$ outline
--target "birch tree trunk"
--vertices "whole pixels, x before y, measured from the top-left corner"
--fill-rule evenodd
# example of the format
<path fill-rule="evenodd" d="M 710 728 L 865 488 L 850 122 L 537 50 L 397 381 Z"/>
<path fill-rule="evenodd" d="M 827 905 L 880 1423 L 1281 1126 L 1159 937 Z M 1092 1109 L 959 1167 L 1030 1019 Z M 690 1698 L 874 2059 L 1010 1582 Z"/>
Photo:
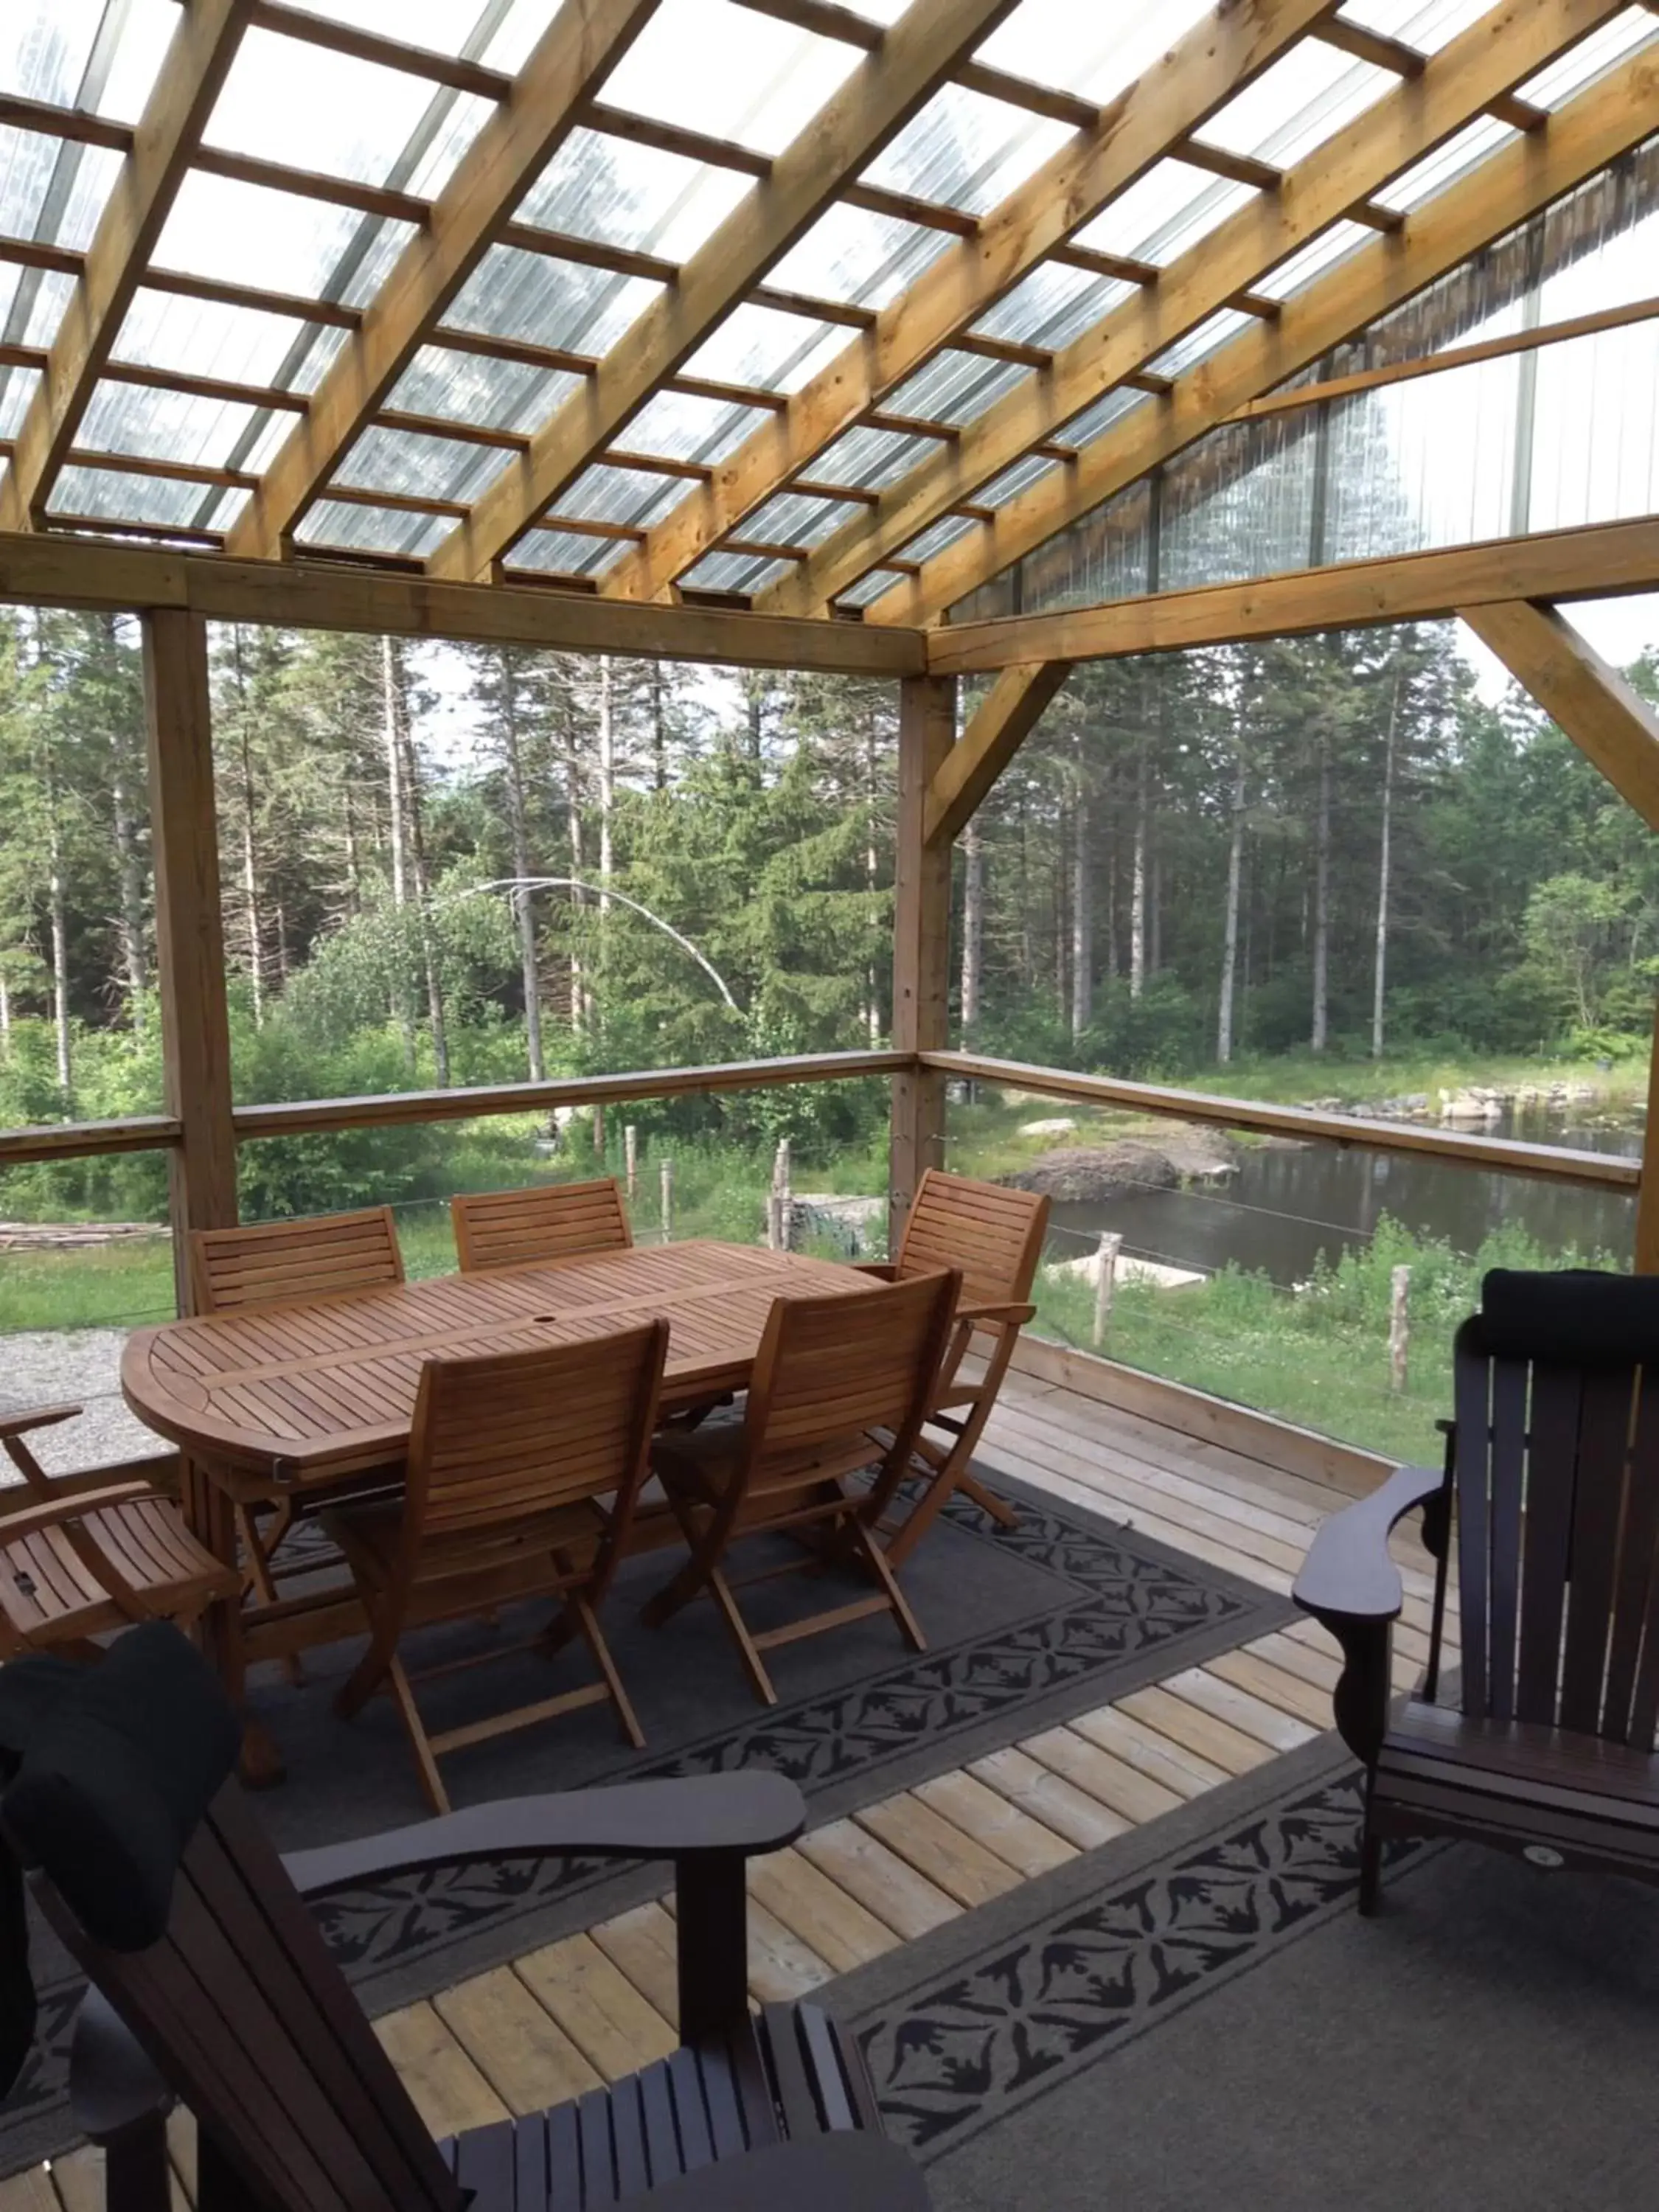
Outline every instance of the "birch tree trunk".
<path fill-rule="evenodd" d="M 1231 832 L 1217 1036 L 1217 1062 L 1224 1066 L 1231 1060 L 1234 1039 L 1234 1008 L 1246 809 L 1246 775 L 1244 755 L 1241 745 L 1237 757 L 1231 811 Z"/>
<path fill-rule="evenodd" d="M 11 1056 L 13 1014 L 9 985 L 3 968 L 0 966 L 0 1062 L 9 1062 Z"/>
<path fill-rule="evenodd" d="M 866 707 L 864 721 L 865 826 L 864 872 L 872 953 L 866 972 L 866 1031 L 871 1049 L 879 1048 L 882 1027 L 878 969 L 881 929 L 874 918 L 879 881 L 879 855 L 877 834 L 879 778 L 877 723 L 873 710 Z"/>
<path fill-rule="evenodd" d="M 1091 868 L 1091 808 L 1088 796 L 1083 787 L 1082 738 L 1077 740 L 1079 788 L 1073 818 L 1072 924 L 1071 1033 L 1075 1041 L 1089 1027 L 1092 1014 L 1092 988 L 1094 951 Z"/>
<path fill-rule="evenodd" d="M 49 771 L 46 789 L 48 830 L 48 899 L 58 1084 L 67 1104 L 72 1101 L 72 1070 L 70 1045 L 67 930 L 67 898 L 62 835 L 56 779 Z"/>
<path fill-rule="evenodd" d="M 119 939 L 126 981 L 131 1023 L 135 1037 L 143 1035 L 145 1000 L 149 979 L 145 925 L 143 869 L 140 853 L 134 779 L 127 732 L 120 728 L 118 725 L 110 731 L 112 822 L 120 897 Z M 105 617 L 104 628 L 112 660 L 119 652 L 114 615 Z"/>
<path fill-rule="evenodd" d="M 565 724 L 565 765 L 567 830 L 571 876 L 580 881 L 585 866 L 585 846 L 582 812 L 583 786 L 576 718 L 568 713 Z M 583 1034 L 586 1025 L 586 982 L 578 939 L 574 935 L 569 959 L 570 1026 L 574 1035 Z M 580 914 L 586 903 L 584 894 L 578 888 L 571 895 L 580 927 Z"/>
<path fill-rule="evenodd" d="M 413 747 L 405 666 L 400 643 L 393 653 L 396 739 L 401 781 L 407 814 L 407 851 L 410 887 L 415 903 L 427 995 L 436 1085 L 442 1089 L 450 1085 L 451 1072 L 446 1014 L 438 945 L 432 918 L 429 875 L 425 848 L 418 769 Z"/>
<path fill-rule="evenodd" d="M 1138 1000 L 1143 995 L 1146 970 L 1146 927 L 1147 915 L 1149 780 L 1147 738 L 1143 731 L 1138 755 L 1130 900 L 1129 988 L 1132 1000 Z"/>
<path fill-rule="evenodd" d="M 982 992 L 985 903 L 985 854 L 982 834 L 976 817 L 970 817 L 961 839 L 964 859 L 963 920 L 960 1000 L 963 1048 L 971 1050 L 980 1018 Z"/>
<path fill-rule="evenodd" d="M 1330 751 L 1328 737 L 1322 733 L 1318 750 L 1318 770 L 1315 831 L 1315 860 L 1312 921 L 1312 995 L 1310 1049 L 1316 1054 L 1323 1053 L 1328 1043 L 1330 851 Z"/>
<path fill-rule="evenodd" d="M 258 860 L 255 818 L 255 796 L 249 738 L 247 698 L 241 627 L 238 625 L 233 629 L 233 672 L 238 704 L 239 767 L 240 778 L 242 895 L 253 1017 L 256 1029 L 262 1027 L 264 1016 L 263 930 L 258 894 Z"/>
<path fill-rule="evenodd" d="M 514 654 L 504 649 L 498 659 L 502 702 L 502 741 L 505 757 L 513 871 L 520 882 L 513 894 L 519 935 L 525 1011 L 527 1067 L 531 1081 L 543 1080 L 544 1064 L 538 947 L 532 895 L 524 883 L 531 872 L 526 802 L 518 714 L 519 692 Z"/>
<path fill-rule="evenodd" d="M 1379 880 L 1375 939 L 1371 1047 L 1373 1059 L 1380 1060 L 1384 1051 L 1384 1018 L 1388 939 L 1391 890 L 1392 817 L 1396 768 L 1398 725 L 1401 688 L 1401 676 L 1396 671 L 1386 731 L 1380 838 Z"/>
<path fill-rule="evenodd" d="M 386 781 L 389 843 L 393 909 L 398 921 L 393 1011 L 402 1036 L 406 1066 L 412 1076 L 417 1067 L 414 1023 L 406 979 L 401 922 L 408 901 L 404 784 L 398 728 L 398 665 L 394 640 L 388 635 L 382 640 L 383 733 Z"/>

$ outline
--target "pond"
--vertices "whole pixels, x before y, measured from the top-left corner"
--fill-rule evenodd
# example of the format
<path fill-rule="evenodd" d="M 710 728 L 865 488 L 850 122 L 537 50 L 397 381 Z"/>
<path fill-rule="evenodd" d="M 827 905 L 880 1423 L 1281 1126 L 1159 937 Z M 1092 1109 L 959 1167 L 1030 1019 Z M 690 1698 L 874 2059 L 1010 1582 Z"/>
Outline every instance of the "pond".
<path fill-rule="evenodd" d="M 1051 1222 L 1051 1256 L 1073 1257 L 1090 1249 L 1103 1230 L 1121 1232 L 1127 1254 L 1211 1273 L 1231 1262 L 1287 1285 L 1307 1280 L 1322 1251 L 1329 1258 L 1368 1237 L 1385 1213 L 1417 1235 L 1444 1239 L 1460 1252 L 1472 1253 L 1500 1226 L 1520 1225 L 1547 1249 L 1605 1252 L 1620 1267 L 1631 1260 L 1634 1214 L 1632 1197 L 1526 1177 L 1472 1171 L 1427 1156 L 1276 1142 L 1242 1146 L 1239 1172 L 1221 1181 L 1172 1189 L 1124 1191 L 1103 1203 L 1055 1205 Z M 1554 1110 L 1510 1109 L 1480 1133 L 1583 1150 L 1638 1156 L 1643 1139 L 1640 1118 L 1620 1120 L 1603 1109 Z"/>

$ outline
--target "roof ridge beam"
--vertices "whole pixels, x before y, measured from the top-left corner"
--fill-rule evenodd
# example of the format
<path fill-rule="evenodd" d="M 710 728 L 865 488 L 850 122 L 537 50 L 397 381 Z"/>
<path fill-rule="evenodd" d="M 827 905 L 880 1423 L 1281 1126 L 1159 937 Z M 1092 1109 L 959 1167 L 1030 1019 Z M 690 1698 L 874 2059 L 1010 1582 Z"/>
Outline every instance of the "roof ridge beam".
<path fill-rule="evenodd" d="M 929 0 L 909 7 L 757 183 L 683 267 L 678 283 L 653 301 L 610 353 L 588 386 L 565 403 L 536 435 L 528 459 L 497 478 L 477 501 L 471 519 L 436 549 L 428 565 L 431 574 L 449 579 L 486 577 L 557 497 L 627 425 L 666 379 L 679 370 L 732 307 L 746 296 L 835 198 L 931 98 L 955 66 L 1010 13 L 1015 0 Z"/>
<path fill-rule="evenodd" d="M 1028 378 L 969 425 L 945 466 L 927 460 L 891 485 L 863 533 L 844 528 L 822 543 L 811 564 L 760 597 L 769 611 L 791 611 L 828 602 L 937 520 L 952 502 L 981 489 L 1218 311 L 1227 301 L 1453 137 L 1503 88 L 1522 81 L 1619 11 L 1622 0 L 1503 0 L 1432 58 L 1419 79 L 1401 82 L 1290 172 L 1278 191 L 1246 204 L 1168 267 L 1151 294 L 1125 301 L 1061 350 L 1048 378 Z M 1061 486 L 1040 483 L 1010 503 L 994 532 L 925 562 L 922 595 L 932 614 L 951 602 L 964 572 L 992 574 L 1107 495 L 1092 488 L 1108 469 L 1102 458 L 1136 441 L 1159 446 L 1178 424 L 1196 418 L 1197 426 L 1168 445 L 1175 452 L 1243 398 L 1289 377 L 1388 304 L 1431 282 L 1441 261 L 1419 276 L 1408 238 L 1447 228 L 1446 204 L 1468 204 L 1467 179 L 1284 304 L 1280 317 L 1248 331 L 1222 350 L 1230 362 L 1246 351 L 1263 363 L 1264 380 L 1246 392 L 1231 385 L 1225 409 L 1216 399 L 1217 356 L 1178 378 L 1172 395 L 1084 447 Z M 1560 116 L 1547 133 L 1513 141 L 1516 205 L 1532 203 L 1528 182 L 1548 173 Z M 1314 307 L 1346 285 L 1367 303 L 1363 312 L 1330 321 Z M 878 620 L 918 620 L 914 604 L 899 617 L 891 592 L 875 602 Z M 1506 210 L 1478 226 L 1476 246 L 1510 226 Z M 1062 520 L 1031 536 L 1024 520 L 1053 509 Z M 1351 276 L 1356 266 L 1377 272 L 1379 282 L 1368 287 Z M 1071 493 L 1088 484 L 1087 505 L 1072 506 Z M 1298 332 L 1318 331 L 1312 347 L 1298 343 Z"/>
<path fill-rule="evenodd" d="M 658 0 L 566 0 L 514 81 L 511 94 L 484 124 L 431 208 L 426 227 L 410 242 L 314 393 L 307 416 L 281 447 L 227 539 L 233 556 L 276 558 L 339 463 L 386 401 L 405 368 L 462 289 L 608 74 L 653 14 Z"/>
<path fill-rule="evenodd" d="M 193 0 L 173 31 L 145 109 L 94 234 L 49 353 L 48 364 L 29 404 L 0 493 L 0 529 L 17 531 L 38 526 L 97 382 L 239 47 L 246 21 L 246 0 Z"/>
<path fill-rule="evenodd" d="M 1249 0 L 1205 18 L 1150 70 L 1097 115 L 1094 129 L 1066 143 L 980 222 L 976 235 L 940 253 L 904 293 L 878 313 L 870 338 L 850 344 L 795 393 L 778 422 L 760 426 L 720 464 L 710 488 L 688 497 L 648 532 L 643 555 L 617 562 L 600 581 L 601 595 L 641 600 L 666 599 L 675 580 L 741 521 L 1010 290 L 1103 208 L 1274 61 L 1328 10 L 1328 0 Z"/>

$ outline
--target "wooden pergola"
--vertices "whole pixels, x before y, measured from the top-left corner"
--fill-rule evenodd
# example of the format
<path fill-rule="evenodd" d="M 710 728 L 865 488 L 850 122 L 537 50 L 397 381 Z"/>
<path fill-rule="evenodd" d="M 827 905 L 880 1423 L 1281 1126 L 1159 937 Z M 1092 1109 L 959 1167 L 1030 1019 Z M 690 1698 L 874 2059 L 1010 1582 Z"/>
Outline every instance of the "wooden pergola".
<path fill-rule="evenodd" d="M 0 344 L 0 370 L 33 380 L 0 480 L 0 600 L 136 611 L 144 624 L 167 1111 L 142 1120 L 11 1133 L 0 1161 L 167 1146 L 176 1231 L 235 1219 L 237 1143 L 286 1131 L 864 1073 L 891 1074 L 893 1205 L 941 1151 L 945 1078 L 981 1066 L 945 1051 L 951 846 L 1077 661 L 1316 629 L 1462 615 L 1642 816 L 1659 828 L 1659 723 L 1559 611 L 1575 599 L 1659 590 L 1659 520 L 1647 516 L 994 618 L 949 619 L 973 594 L 1223 427 L 1659 316 L 1659 298 L 1333 375 L 1332 358 L 1375 323 L 1639 151 L 1659 131 L 1659 13 L 1607 0 L 1509 0 L 1425 45 L 1366 27 L 1331 0 L 1226 0 L 1098 102 L 1075 88 L 1077 55 L 1030 51 L 1017 0 L 564 0 L 510 70 L 490 56 L 513 0 L 464 10 L 454 51 L 425 51 L 286 0 L 185 0 L 141 115 L 0 94 L 0 128 L 115 158 L 113 179 L 85 248 L 43 234 L 0 237 L 0 262 L 58 279 L 65 298 L 49 341 Z M 237 1109 L 232 1106 L 212 781 L 206 625 L 222 620 L 890 677 L 902 690 L 893 1036 L 889 1052 L 474 1091 Z M 429 97 L 422 131 L 368 178 L 236 145 L 215 118 L 278 51 Z M 763 29 L 781 70 L 834 88 L 781 145 L 763 102 L 720 137 L 657 94 L 648 61 L 674 9 L 698 4 Z M 293 221 L 358 224 L 341 266 L 310 295 L 261 289 L 259 239 L 246 238 L 238 276 L 167 258 L 181 202 L 220 189 Z M 1183 1112 L 1632 1188 L 1631 1163 L 1183 1097 Z M 679 258 L 640 240 L 600 187 L 642 149 L 717 214 Z M 213 330 L 245 317 L 296 335 L 266 382 L 163 340 L 181 302 Z M 883 246 L 878 274 L 829 289 L 797 282 L 807 245 L 837 223 Z M 1141 251 L 1101 242 L 1134 195 L 1178 175 L 1188 196 Z M 574 342 L 559 302 L 597 277 L 615 312 L 603 346 Z M 1639 1180 L 1638 1264 L 1659 1267 L 1659 1139 Z M 939 118 L 973 118 L 981 158 L 947 191 Z M 1146 1087 L 1072 1078 L 1068 1094 L 1151 1103 Z M 459 150 L 422 195 L 421 163 L 442 128 Z M 995 678 L 959 736 L 957 679 Z M 1323 88 L 1317 114 L 1272 90 L 1302 77 Z M 94 422 L 125 424 L 125 443 L 97 442 Z"/>

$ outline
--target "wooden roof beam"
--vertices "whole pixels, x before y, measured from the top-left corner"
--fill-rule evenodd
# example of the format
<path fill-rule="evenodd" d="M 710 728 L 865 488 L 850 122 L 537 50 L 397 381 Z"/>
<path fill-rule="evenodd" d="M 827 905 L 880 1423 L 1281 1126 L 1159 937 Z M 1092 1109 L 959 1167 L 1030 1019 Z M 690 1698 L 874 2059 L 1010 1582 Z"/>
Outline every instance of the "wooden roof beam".
<path fill-rule="evenodd" d="M 1164 58 L 980 222 L 976 236 L 940 253 L 901 297 L 882 310 L 867 337 L 849 345 L 795 394 L 776 422 L 762 425 L 720 465 L 714 483 L 689 497 L 649 532 L 643 557 L 620 561 L 601 583 L 602 593 L 640 600 L 667 599 L 676 577 L 859 420 L 1049 256 L 1102 273 L 1156 283 L 1155 267 L 1090 255 L 1069 244 L 1074 232 L 1276 60 L 1328 11 L 1329 0 L 1240 0 L 1197 25 Z"/>
<path fill-rule="evenodd" d="M 1659 830 L 1659 715 L 1553 606 L 1523 599 L 1458 610 L 1462 618 L 1651 830 Z"/>
<path fill-rule="evenodd" d="M 306 419 L 279 449 L 258 490 L 228 535 L 233 555 L 275 558 L 363 428 L 387 401 L 396 382 L 483 257 L 526 191 L 654 10 L 655 0 L 566 0 L 516 78 L 511 94 L 484 125 L 434 204 L 425 228 L 411 240 L 314 394 Z"/>
<path fill-rule="evenodd" d="M 926 528 L 954 501 L 975 492 L 1215 313 L 1225 302 L 1464 127 L 1504 87 L 1525 79 L 1617 11 L 1619 0 L 1536 0 L 1522 12 L 1503 1 L 1436 54 L 1420 78 L 1391 90 L 1288 174 L 1281 188 L 1243 207 L 1165 270 L 1155 291 L 1124 301 L 1060 351 L 1049 377 L 1027 380 L 972 422 L 945 462 L 931 458 L 885 490 L 875 517 L 832 533 L 806 567 L 759 596 L 768 611 L 797 612 L 827 602 Z M 978 582 L 1211 427 L 1240 402 L 1280 382 L 1526 216 L 1544 179 L 1581 176 L 1563 110 L 1543 140 L 1511 140 L 1473 178 L 1419 209 L 1400 234 L 1359 251 L 1182 376 L 1160 406 L 1138 409 L 1079 450 L 1076 465 L 1030 488 L 1001 509 L 996 528 L 926 561 L 920 592 L 890 592 L 874 602 L 876 621 L 930 619 Z M 1626 145 L 1641 135 L 1639 112 L 1586 139 Z M 1250 363 L 1235 385 L 1221 364 Z M 1121 476 L 1119 459 L 1133 449 L 1137 463 Z"/>
<path fill-rule="evenodd" d="M 683 267 L 678 283 L 656 299 L 601 364 L 598 373 L 537 434 L 529 457 L 496 479 L 478 501 L 470 521 L 444 543 L 428 563 L 432 574 L 448 579 L 487 577 L 520 538 L 688 359 L 731 308 L 751 291 L 840 192 L 926 103 L 952 69 L 1010 13 L 1014 0 L 933 0 L 902 15 L 746 197 Z"/>
<path fill-rule="evenodd" d="M 931 846 L 954 842 L 1071 673 L 1071 662 L 1020 663 L 1004 669 L 932 779 L 924 812 L 924 842 Z"/>
<path fill-rule="evenodd" d="M 147 106 L 99 222 L 19 433 L 11 464 L 0 487 L 0 529 L 24 530 L 38 524 L 92 394 L 237 51 L 246 23 L 246 0 L 193 0 L 173 31 Z"/>

